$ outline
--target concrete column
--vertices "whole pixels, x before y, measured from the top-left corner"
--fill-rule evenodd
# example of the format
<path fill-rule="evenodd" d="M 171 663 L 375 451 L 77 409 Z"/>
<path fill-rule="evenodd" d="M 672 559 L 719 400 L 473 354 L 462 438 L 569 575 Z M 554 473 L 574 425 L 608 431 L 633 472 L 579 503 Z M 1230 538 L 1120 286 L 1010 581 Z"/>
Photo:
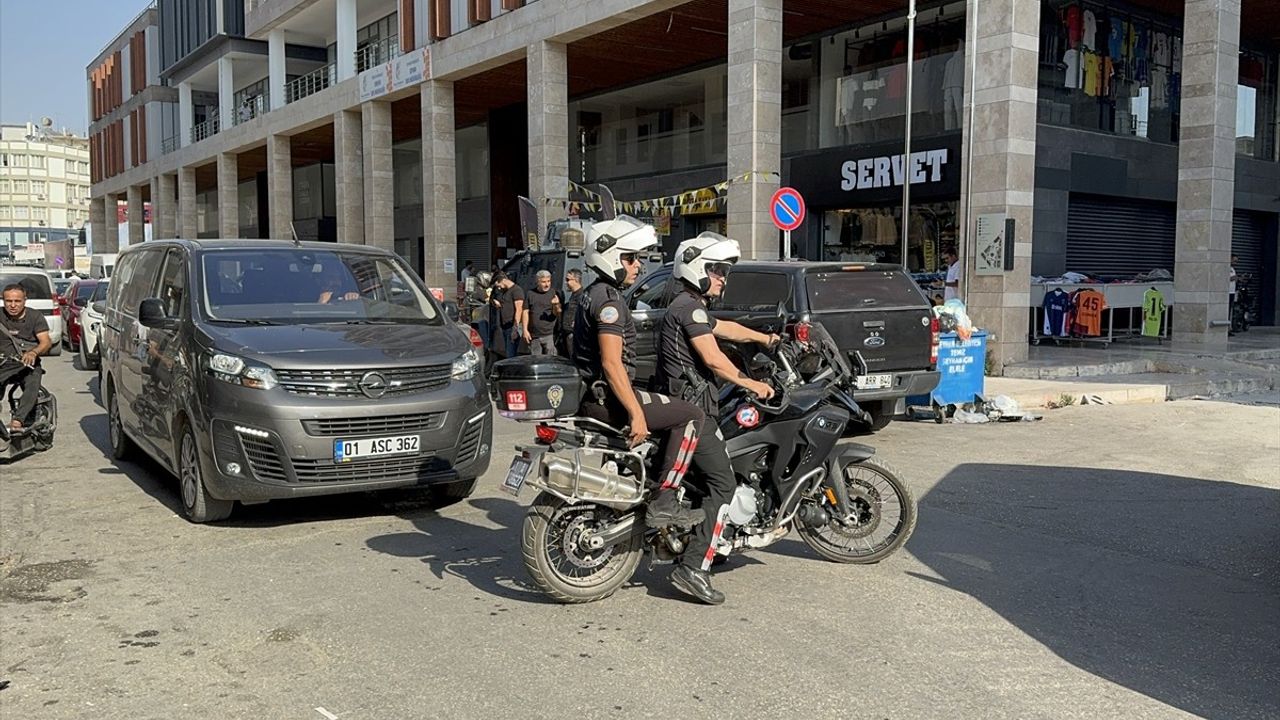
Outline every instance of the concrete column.
<path fill-rule="evenodd" d="M 769 200 L 779 187 L 781 163 L 781 81 L 783 0 L 740 0 L 730 3 L 728 17 L 728 113 L 727 163 L 729 177 L 736 178 L 752 172 L 752 178 L 733 182 L 728 193 L 728 235 L 740 242 L 744 259 L 774 259 L 780 255 L 780 236 L 770 217 Z"/>
<path fill-rule="evenodd" d="M 364 244 L 365 230 L 363 141 L 361 111 L 342 110 L 335 114 L 335 126 L 334 130 L 335 150 L 336 231 L 337 242 Z"/>
<path fill-rule="evenodd" d="M 95 253 L 101 251 L 102 244 L 107 234 L 107 229 L 105 217 L 107 201 L 105 197 L 91 198 L 90 207 L 90 239 L 92 243 L 90 250 Z"/>
<path fill-rule="evenodd" d="M 268 38 L 269 61 L 269 101 L 271 111 L 285 107 L 285 85 L 287 81 L 286 62 L 286 47 L 284 31 L 279 29 L 270 31 Z"/>
<path fill-rule="evenodd" d="M 444 287 L 449 297 L 456 283 L 457 235 L 455 115 L 453 82 L 430 80 L 421 86 L 423 208 L 424 212 L 424 279 L 430 287 Z M 453 260 L 454 272 L 446 271 L 444 264 Z"/>
<path fill-rule="evenodd" d="M 1236 114 L 1241 4 L 1239 0 L 1187 0 L 1185 5 L 1182 88 L 1182 105 L 1179 153 L 1175 272 L 1175 303 L 1172 320 L 1175 339 L 1197 342 L 1225 342 L 1230 318 L 1228 299 L 1234 193 Z"/>
<path fill-rule="evenodd" d="M 194 167 L 184 167 L 179 169 L 178 178 L 178 203 L 177 236 L 189 240 L 196 239 L 198 235 L 198 215 L 196 195 L 196 176 Z"/>
<path fill-rule="evenodd" d="M 557 203 L 548 204 L 543 202 L 543 198 L 564 198 L 568 196 L 568 112 L 567 89 L 567 57 L 565 44 L 549 41 L 542 41 L 529 47 L 527 61 L 529 197 L 540 209 L 538 232 L 543 233 L 548 222 L 565 216 L 565 210 Z"/>
<path fill-rule="evenodd" d="M 192 143 L 192 130 L 194 123 L 194 110 L 191 85 L 187 82 L 179 83 L 179 147 L 185 147 Z"/>
<path fill-rule="evenodd" d="M 217 177 L 218 223 L 219 237 L 225 239 L 234 239 L 240 237 L 238 206 L 238 159 L 235 153 L 218 153 L 217 158 Z"/>
<path fill-rule="evenodd" d="M 131 246 L 145 242 L 145 211 L 140 185 L 129 185 L 126 195 L 127 199 L 128 242 Z"/>
<path fill-rule="evenodd" d="M 395 230 L 394 225 L 394 174 L 393 167 L 391 103 L 372 101 L 363 103 L 361 107 L 361 119 L 363 143 L 363 174 L 365 205 L 365 244 L 394 251 Z"/>
<path fill-rule="evenodd" d="M 355 58 L 357 25 L 356 0 L 337 0 L 336 19 L 337 38 L 336 43 L 336 62 L 337 78 L 339 82 L 355 76 L 356 72 Z"/>
<path fill-rule="evenodd" d="M 95 253 L 116 253 L 119 249 L 118 197 L 114 194 L 107 194 L 104 199 L 105 208 L 104 221 L 104 231 L 100 240 L 95 238 Z"/>
<path fill-rule="evenodd" d="M 1027 359 L 1028 347 L 1030 264 L 1032 255 L 1039 19 L 1040 3 L 981 2 L 976 14 L 973 0 L 967 6 L 969 23 L 976 23 L 977 42 L 965 44 L 966 80 L 965 101 L 975 98 L 974 116 L 965 118 L 964 131 L 973 135 L 971 175 L 968 158 L 957 158 L 967 169 L 962 175 L 962 214 L 967 192 L 971 194 L 971 214 L 964 219 L 962 296 L 976 325 L 988 331 L 988 356 L 1000 374 L 1006 365 Z M 976 230 L 978 215 L 999 214 L 1015 221 L 1015 236 L 1004 241 L 1014 243 L 1014 268 L 1010 271 L 980 276 L 975 274 Z M 970 74 L 976 66 L 976 85 L 970 85 Z"/>
<path fill-rule="evenodd" d="M 218 59 L 219 110 L 220 131 L 226 131 L 234 125 L 235 112 L 234 101 L 234 79 L 233 60 L 228 56 L 223 56 Z"/>
<path fill-rule="evenodd" d="M 267 137 L 268 209 L 270 221 L 268 237 L 275 239 L 293 239 L 293 201 L 291 147 L 291 141 L 289 136 L 273 134 Z"/>
<path fill-rule="evenodd" d="M 171 173 L 163 173 L 154 181 L 152 194 L 153 214 L 153 238 L 175 238 L 177 233 L 176 192 L 177 176 Z"/>

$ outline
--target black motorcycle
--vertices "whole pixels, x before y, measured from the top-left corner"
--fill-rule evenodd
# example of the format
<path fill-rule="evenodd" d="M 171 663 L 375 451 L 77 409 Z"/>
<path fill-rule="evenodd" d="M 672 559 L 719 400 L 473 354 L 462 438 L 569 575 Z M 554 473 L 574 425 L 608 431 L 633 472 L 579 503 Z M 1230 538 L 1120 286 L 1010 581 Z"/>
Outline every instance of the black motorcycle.
<path fill-rule="evenodd" d="M 858 444 L 837 445 L 851 417 L 844 391 L 853 372 L 828 333 L 818 323 L 794 328 L 775 350 L 755 355 L 747 364 L 752 377 L 770 383 L 778 393 L 767 403 L 733 386 L 722 394 L 720 425 L 738 482 L 716 550 L 720 556 L 762 548 L 777 542 L 795 528 L 804 542 L 823 558 L 842 563 L 875 563 L 901 548 L 915 529 L 917 510 L 914 495 L 891 466 L 873 457 L 874 448 Z M 538 421 L 536 445 L 519 447 L 502 487 L 516 496 L 525 484 L 540 489 L 523 522 L 521 545 L 526 567 L 536 586 L 561 603 L 600 601 L 630 580 L 646 552 L 654 562 L 672 562 L 687 546 L 690 531 L 675 526 L 649 530 L 643 521 L 647 482 L 659 449 L 651 442 L 629 449 L 626 430 L 560 412 L 576 410 L 584 388 L 572 364 L 541 358 L 522 358 L 498 364 L 494 376 L 495 401 L 501 414 L 525 422 Z M 689 487 L 690 502 L 700 501 Z M 809 371 L 796 370 L 802 361 Z"/>
<path fill-rule="evenodd" d="M 52 447 L 54 434 L 57 426 L 57 400 L 47 389 L 41 386 L 35 408 L 21 430 L 11 430 L 5 422 L 0 422 L 0 457 L 12 461 L 32 452 L 44 452 Z M 0 406 L 7 406 L 9 412 L 5 415 L 12 415 L 16 410 L 22 392 L 16 384 L 0 384 Z M 0 367 L 7 370 L 11 363 L 21 363 L 20 357 L 0 355 Z"/>

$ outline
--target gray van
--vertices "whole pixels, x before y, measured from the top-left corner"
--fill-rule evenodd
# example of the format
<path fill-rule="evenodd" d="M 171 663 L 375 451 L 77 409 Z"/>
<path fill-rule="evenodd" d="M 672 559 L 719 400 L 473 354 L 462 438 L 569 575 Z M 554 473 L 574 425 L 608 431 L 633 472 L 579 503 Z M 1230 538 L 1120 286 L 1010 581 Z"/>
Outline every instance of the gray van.
<path fill-rule="evenodd" d="M 275 499 L 425 485 L 451 501 L 467 496 L 489 464 L 493 413 L 484 388 L 480 356 L 454 320 L 399 257 L 381 249 L 344 244 L 249 240 L 151 241 L 122 250 L 115 265 L 100 339 L 103 399 L 107 409 L 112 455 L 123 460 L 138 446 L 178 477 L 184 514 L 195 523 L 227 518 L 235 501 L 254 503 Z"/>

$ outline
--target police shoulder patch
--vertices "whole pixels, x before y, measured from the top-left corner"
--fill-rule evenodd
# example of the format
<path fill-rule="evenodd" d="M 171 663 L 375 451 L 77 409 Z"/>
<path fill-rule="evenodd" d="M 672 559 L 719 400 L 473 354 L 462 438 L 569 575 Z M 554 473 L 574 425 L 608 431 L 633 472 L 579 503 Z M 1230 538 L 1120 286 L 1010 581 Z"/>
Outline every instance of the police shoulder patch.
<path fill-rule="evenodd" d="M 701 308 L 697 308 L 692 312 L 691 317 L 694 322 L 705 324 L 709 323 L 709 318 L 707 312 Z"/>
<path fill-rule="evenodd" d="M 612 306 L 605 306 L 600 312 L 598 317 L 601 323 L 612 324 L 617 322 L 619 318 L 619 312 L 617 308 Z"/>

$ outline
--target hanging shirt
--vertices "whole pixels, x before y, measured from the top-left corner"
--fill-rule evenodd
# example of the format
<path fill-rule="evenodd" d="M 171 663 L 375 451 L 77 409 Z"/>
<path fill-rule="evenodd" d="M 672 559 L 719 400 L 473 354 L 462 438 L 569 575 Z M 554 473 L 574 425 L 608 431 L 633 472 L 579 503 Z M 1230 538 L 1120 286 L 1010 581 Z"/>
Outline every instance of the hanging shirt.
<path fill-rule="evenodd" d="M 1144 293 L 1143 308 L 1143 322 L 1141 334 L 1147 337 L 1157 337 L 1161 335 L 1165 306 L 1165 302 L 1162 293 L 1155 288 L 1151 288 Z"/>
<path fill-rule="evenodd" d="M 1083 25 L 1081 11 L 1078 5 L 1072 5 L 1065 10 L 1065 22 L 1068 34 L 1069 48 L 1078 48 L 1081 42 L 1083 31 Z"/>
<path fill-rule="evenodd" d="M 1113 60 L 1118 61 L 1123 55 L 1125 31 L 1124 25 L 1124 21 L 1115 16 L 1110 16 L 1108 23 L 1109 27 L 1108 40 L 1108 51 L 1109 55 Z"/>
<path fill-rule="evenodd" d="M 1166 109 L 1169 105 L 1168 80 L 1169 76 L 1165 68 L 1157 65 L 1151 69 L 1151 90 L 1150 97 L 1151 107 L 1155 109 Z"/>
<path fill-rule="evenodd" d="M 1067 321 L 1071 308 L 1071 295 L 1059 289 L 1046 293 L 1043 304 L 1044 316 L 1043 335 L 1050 336 L 1068 336 L 1068 328 Z"/>
<path fill-rule="evenodd" d="M 1082 83 L 1081 72 L 1081 54 L 1079 50 L 1071 49 L 1064 52 L 1063 62 L 1066 67 L 1064 75 L 1064 87 L 1070 89 L 1079 89 Z"/>
<path fill-rule="evenodd" d="M 1171 50 L 1169 42 L 1169 36 L 1162 32 L 1157 32 L 1154 36 L 1152 55 L 1155 64 L 1167 67 L 1171 65 Z"/>
<path fill-rule="evenodd" d="M 1076 292 L 1073 306 L 1074 318 L 1072 325 L 1072 330 L 1079 335 L 1087 337 L 1097 337 L 1101 335 L 1101 321 L 1102 311 L 1107 308 L 1104 296 L 1096 290 L 1087 289 Z"/>
<path fill-rule="evenodd" d="M 1173 35 L 1171 44 L 1172 68 L 1174 73 L 1180 73 L 1182 69 L 1182 40 L 1178 35 Z"/>
<path fill-rule="evenodd" d="M 1084 60 L 1083 79 L 1084 77 L 1083 87 L 1085 94 L 1091 97 L 1096 97 L 1101 94 L 1102 72 L 1100 56 L 1092 52 L 1086 51 L 1083 54 Z"/>
<path fill-rule="evenodd" d="M 1096 15 L 1090 10 L 1084 10 L 1083 17 L 1082 43 L 1084 47 L 1093 50 L 1097 49 L 1096 41 L 1097 29 Z"/>

